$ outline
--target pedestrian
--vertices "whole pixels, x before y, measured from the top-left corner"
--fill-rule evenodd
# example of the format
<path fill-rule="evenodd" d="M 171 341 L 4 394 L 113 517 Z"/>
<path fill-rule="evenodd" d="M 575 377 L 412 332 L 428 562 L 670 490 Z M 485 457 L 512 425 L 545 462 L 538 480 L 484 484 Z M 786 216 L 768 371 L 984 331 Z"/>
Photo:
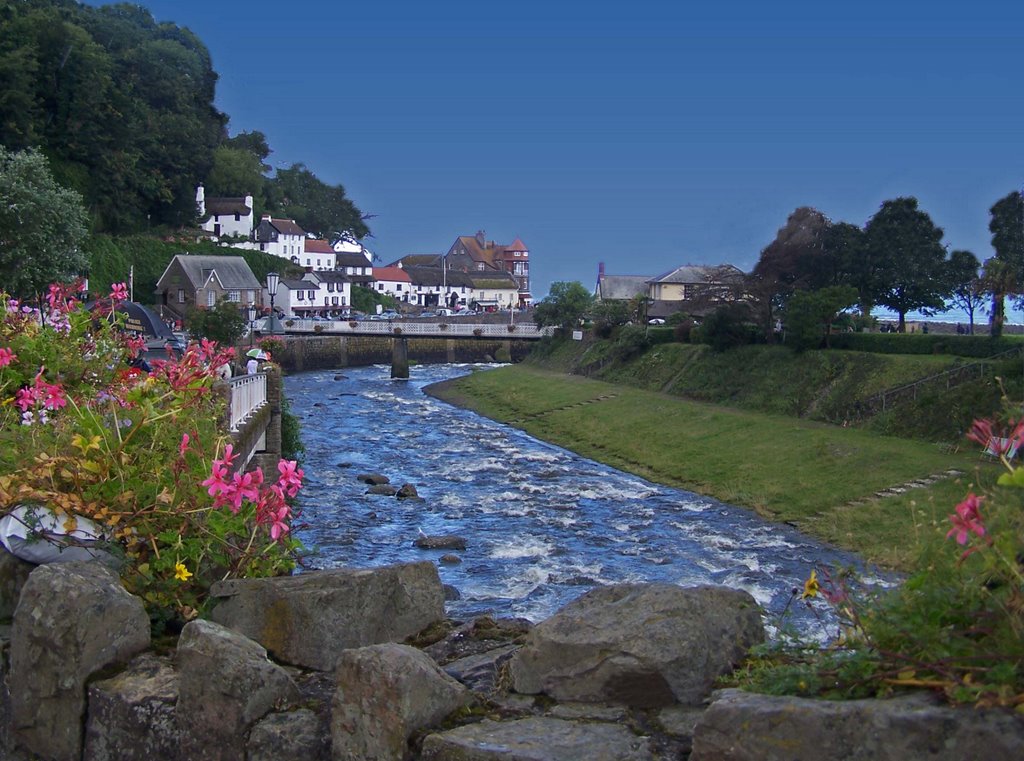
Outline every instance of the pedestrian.
<path fill-rule="evenodd" d="M 246 364 L 246 370 L 247 374 L 252 375 L 258 372 L 259 361 L 254 357 L 250 357 Z"/>

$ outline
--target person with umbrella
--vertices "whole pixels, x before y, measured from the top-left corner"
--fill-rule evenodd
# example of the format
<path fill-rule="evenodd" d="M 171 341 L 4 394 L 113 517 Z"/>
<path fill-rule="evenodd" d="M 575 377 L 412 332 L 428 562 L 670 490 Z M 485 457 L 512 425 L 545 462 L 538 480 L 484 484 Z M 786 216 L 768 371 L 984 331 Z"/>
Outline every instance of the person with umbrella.
<path fill-rule="evenodd" d="M 246 370 L 247 374 L 257 374 L 259 366 L 259 361 L 268 359 L 266 352 L 260 349 L 254 349 L 249 350 L 247 353 L 248 360 L 246 364 Z"/>

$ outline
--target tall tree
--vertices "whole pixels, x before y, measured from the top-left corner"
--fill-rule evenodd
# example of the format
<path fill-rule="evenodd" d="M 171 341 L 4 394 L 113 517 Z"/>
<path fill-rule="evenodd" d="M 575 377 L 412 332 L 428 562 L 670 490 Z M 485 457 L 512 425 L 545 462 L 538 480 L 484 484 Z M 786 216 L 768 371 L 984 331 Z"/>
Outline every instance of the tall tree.
<path fill-rule="evenodd" d="M 799 352 L 809 349 L 817 349 L 823 345 L 827 348 L 832 329 L 832 325 L 839 313 L 856 303 L 859 294 L 854 287 L 846 285 L 835 285 L 812 291 L 799 291 L 793 294 L 786 306 L 785 319 L 786 343 Z"/>
<path fill-rule="evenodd" d="M 1008 294 L 1017 292 L 1019 288 L 1018 281 L 1015 269 L 1007 262 L 997 257 L 992 257 L 984 262 L 982 278 L 983 292 L 991 295 L 990 326 L 990 335 L 997 338 L 1002 335 L 1005 319 L 1005 299 Z"/>
<path fill-rule="evenodd" d="M 991 207 L 989 229 L 992 234 L 992 243 L 996 257 L 1002 265 L 998 267 L 990 267 L 986 263 L 993 300 L 992 315 L 992 334 L 996 336 L 1001 335 L 1004 311 L 1004 302 L 1007 295 L 1018 292 L 1019 285 L 1024 283 L 1024 199 L 1019 191 L 1013 191 L 998 201 Z"/>
<path fill-rule="evenodd" d="M 976 311 L 981 308 L 985 301 L 986 288 L 979 274 L 980 263 L 977 258 L 972 252 L 965 250 L 954 250 L 950 255 L 949 264 L 949 281 L 951 288 L 951 302 L 956 306 L 961 308 L 967 313 L 969 321 L 968 333 L 974 335 L 974 316 Z"/>
<path fill-rule="evenodd" d="M 810 207 L 800 207 L 790 214 L 784 226 L 780 228 L 774 240 L 764 248 L 747 284 L 747 291 L 754 301 L 754 313 L 767 342 L 773 340 L 777 312 L 782 309 L 793 291 L 802 288 L 813 287 L 815 274 L 821 267 L 821 259 L 824 249 L 825 233 L 829 224 L 827 218 L 819 211 Z"/>
<path fill-rule="evenodd" d="M 818 287 L 824 287 L 830 285 L 849 285 L 855 287 L 858 293 L 857 303 L 863 316 L 868 316 L 884 290 L 879 264 L 870 256 L 865 244 L 865 231 L 858 226 L 845 222 L 831 224 L 825 234 L 821 271 L 817 279 Z"/>
<path fill-rule="evenodd" d="M 879 303 L 890 308 L 899 315 L 898 331 L 905 332 L 905 317 L 908 312 L 917 310 L 927 314 L 944 308 L 944 296 L 950 295 L 947 277 L 946 252 L 941 242 L 943 231 L 934 224 L 927 213 L 919 209 L 917 199 L 912 196 L 886 201 L 865 227 L 865 249 L 869 258 L 878 264 L 879 277 L 885 285 L 879 296 Z"/>
<path fill-rule="evenodd" d="M 85 274 L 88 260 L 79 248 L 87 233 L 87 219 L 80 194 L 59 185 L 53 178 L 46 159 L 36 150 L 9 152 L 0 145 L 0 281 L 7 292 L 17 297 L 41 299 L 50 282 L 69 281 L 76 276 Z"/>

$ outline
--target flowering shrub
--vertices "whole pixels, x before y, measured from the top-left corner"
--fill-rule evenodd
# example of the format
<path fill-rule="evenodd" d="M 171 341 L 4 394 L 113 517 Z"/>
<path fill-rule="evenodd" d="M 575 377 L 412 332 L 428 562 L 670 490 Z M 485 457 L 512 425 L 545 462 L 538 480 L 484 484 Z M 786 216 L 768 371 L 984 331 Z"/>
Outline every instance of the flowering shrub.
<path fill-rule="evenodd" d="M 277 480 L 270 482 L 259 469 L 250 473 L 232 472 L 237 458 L 218 423 L 224 419 L 224 397 L 212 392 L 217 367 L 231 360 L 234 352 L 207 341 L 190 345 L 179 359 L 154 360 L 148 373 L 137 360 L 144 343 L 121 330 L 123 318 L 113 307 L 127 296 L 120 286 L 88 312 L 77 301 L 78 287 L 52 287 L 45 315 L 0 296 L 0 427 L 8 445 L 0 451 L 0 514 L 20 504 L 44 505 L 58 513 L 69 533 L 80 518 L 89 519 L 103 529 L 106 550 L 119 560 L 124 586 L 144 599 L 154 618 L 190 619 L 203 610 L 211 583 L 222 578 L 275 575 L 293 569 L 298 546 L 289 529 L 294 516 L 288 503 L 301 486 L 302 471 L 293 462 L 281 461 Z"/>
<path fill-rule="evenodd" d="M 1024 419 L 1011 420 L 1005 425 L 989 420 L 976 420 L 968 435 L 991 458 L 997 458 L 1002 473 L 993 478 L 990 467 L 979 467 L 977 480 L 961 502 L 954 506 L 932 547 L 920 561 L 920 569 L 895 590 L 872 593 L 857 591 L 850 572 L 831 573 L 826 569 L 812 570 L 802 592 L 795 590 L 792 598 L 812 607 L 823 605 L 833 610 L 839 623 L 825 647 L 790 641 L 762 649 L 737 679 L 758 691 L 839 697 L 854 697 L 886 693 L 899 688 L 923 688 L 943 693 L 950 702 L 967 702 L 985 706 L 1008 706 L 1024 713 L 1024 467 L 1013 458 L 1024 440 Z"/>

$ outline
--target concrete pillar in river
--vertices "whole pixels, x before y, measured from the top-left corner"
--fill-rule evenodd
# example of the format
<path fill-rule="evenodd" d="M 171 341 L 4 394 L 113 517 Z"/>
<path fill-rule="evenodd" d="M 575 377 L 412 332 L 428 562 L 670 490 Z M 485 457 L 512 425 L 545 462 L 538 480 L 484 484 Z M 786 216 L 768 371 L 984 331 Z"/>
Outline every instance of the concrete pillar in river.
<path fill-rule="evenodd" d="M 391 379 L 409 379 L 408 347 L 408 339 L 404 337 L 396 337 L 392 338 L 392 356 Z"/>

